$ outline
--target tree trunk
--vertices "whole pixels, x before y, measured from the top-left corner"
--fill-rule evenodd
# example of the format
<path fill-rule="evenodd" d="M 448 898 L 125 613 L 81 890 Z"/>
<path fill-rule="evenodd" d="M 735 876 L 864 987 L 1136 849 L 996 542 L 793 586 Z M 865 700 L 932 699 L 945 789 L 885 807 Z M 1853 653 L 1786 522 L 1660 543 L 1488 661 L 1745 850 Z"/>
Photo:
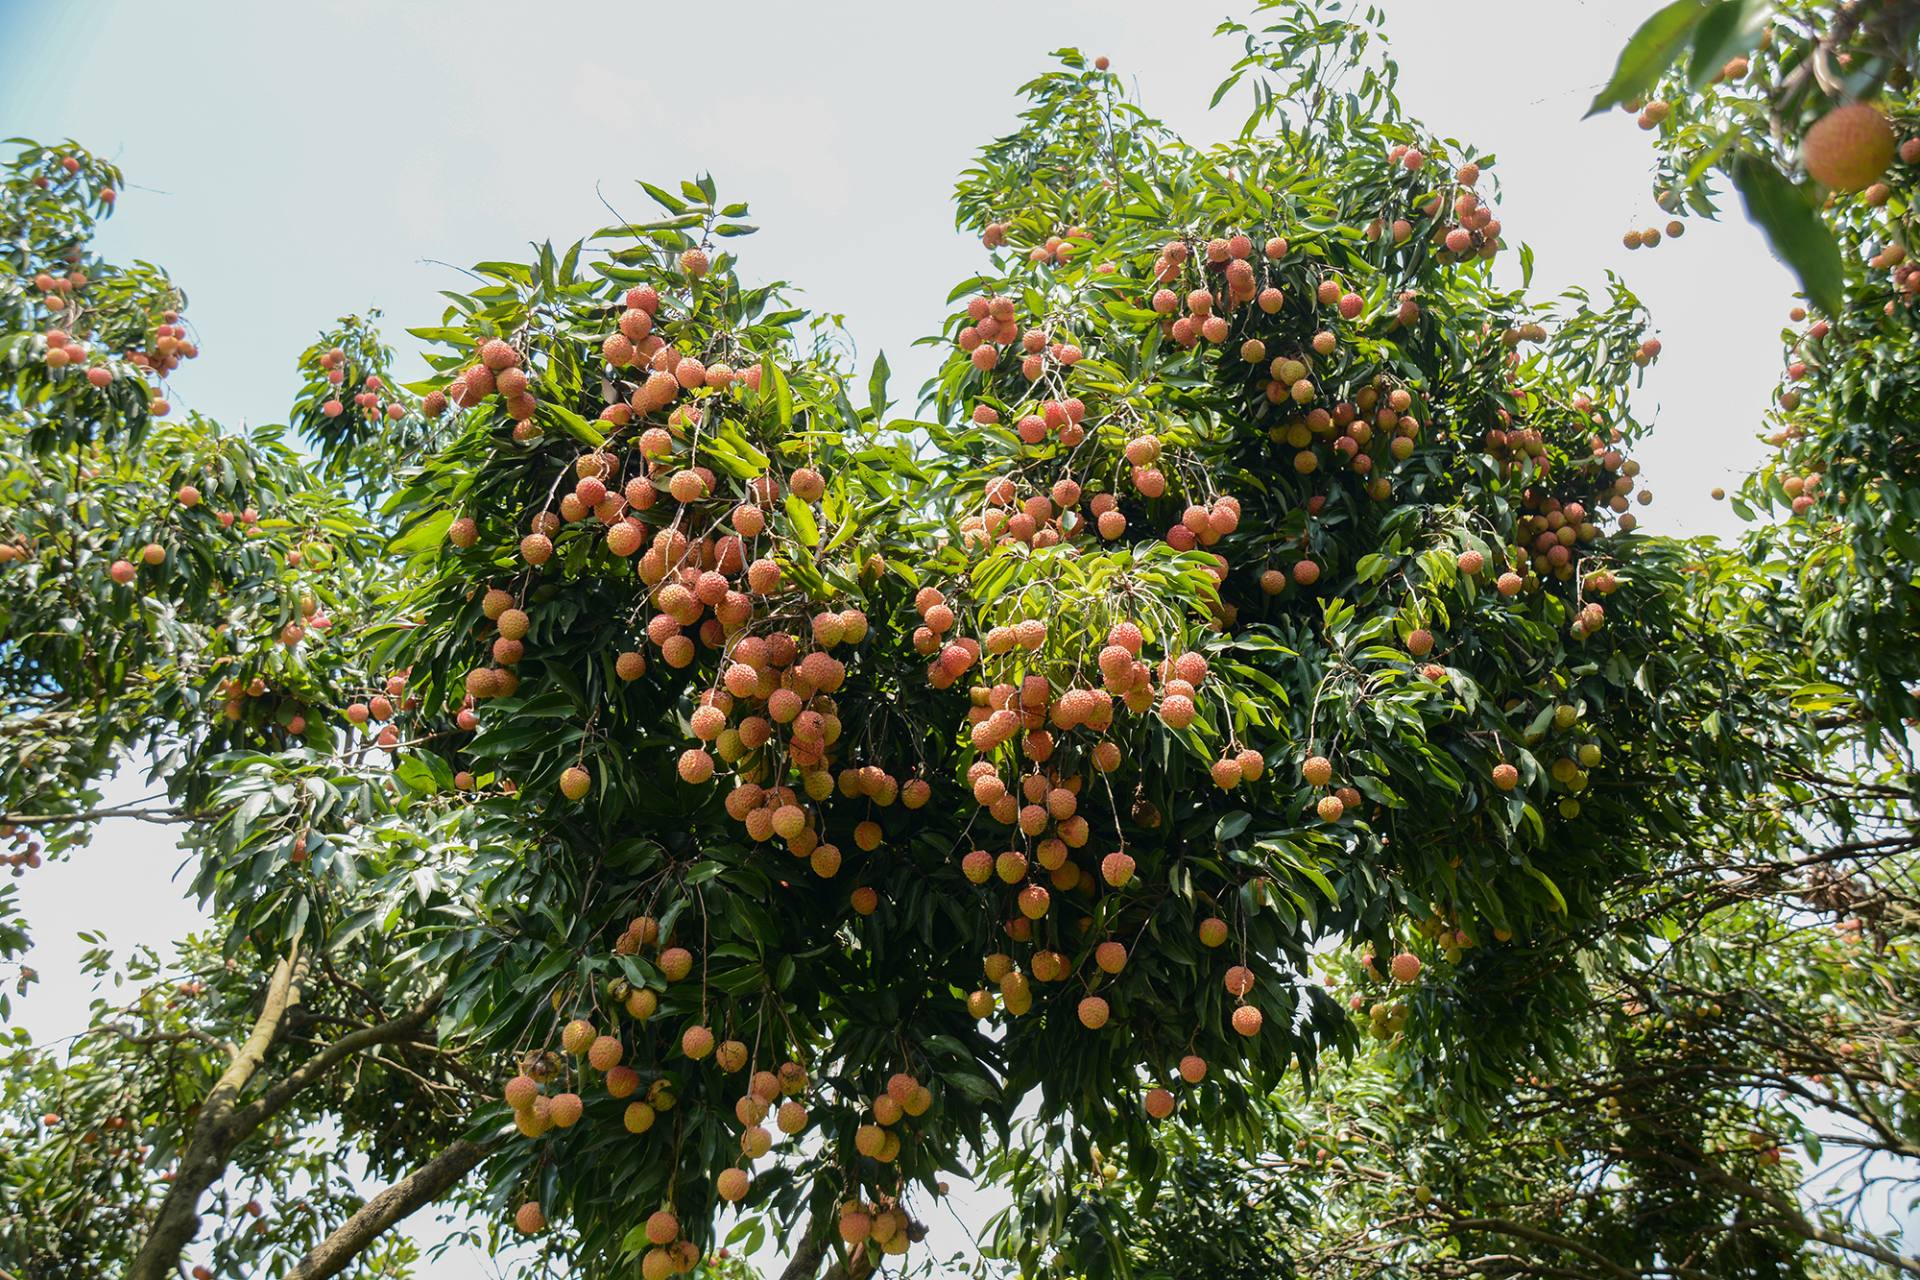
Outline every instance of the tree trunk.
<path fill-rule="evenodd" d="M 814 1280 L 827 1251 L 826 1228 L 819 1214 L 811 1216 L 800 1241 L 786 1267 L 780 1274 L 779 1280 Z"/>
<path fill-rule="evenodd" d="M 438 1199 L 458 1183 L 485 1155 L 496 1140 L 481 1144 L 462 1139 L 445 1149 L 435 1158 L 369 1199 L 362 1208 L 305 1255 L 286 1275 L 285 1280 L 325 1280 L 350 1267 L 360 1253 L 397 1222 Z"/>
<path fill-rule="evenodd" d="M 202 1194 L 222 1176 L 240 1136 L 230 1124 L 237 1098 L 258 1071 L 272 1045 L 282 1031 L 288 1009 L 299 1001 L 298 984 L 306 969 L 297 940 L 271 973 L 262 1009 L 245 1041 L 233 1053 L 229 1064 L 203 1102 L 171 1184 L 130 1271 L 128 1280 L 168 1280 L 177 1273 L 179 1256 L 198 1231 L 197 1206 Z"/>

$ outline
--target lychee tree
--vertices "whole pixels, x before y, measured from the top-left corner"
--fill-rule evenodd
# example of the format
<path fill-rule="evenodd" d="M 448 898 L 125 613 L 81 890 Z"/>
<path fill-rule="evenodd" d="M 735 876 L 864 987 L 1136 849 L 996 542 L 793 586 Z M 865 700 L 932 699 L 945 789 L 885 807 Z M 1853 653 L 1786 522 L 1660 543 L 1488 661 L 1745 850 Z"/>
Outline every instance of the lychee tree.
<path fill-rule="evenodd" d="M 15 873 L 86 841 L 95 821 L 112 816 L 178 824 L 206 811 L 226 751 L 331 746 L 340 712 L 365 681 L 348 645 L 329 640 L 336 619 L 348 633 L 387 573 L 379 537 L 363 516 L 325 482 L 281 428 L 234 434 L 195 414 L 173 421 L 163 393 L 167 372 L 198 353 L 183 320 L 184 295 L 149 264 L 124 269 L 97 256 L 90 241 L 98 219 L 112 210 L 121 175 L 79 148 L 22 144 L 0 184 L 6 248 L 0 294 L 0 598 L 0 715 L 5 717 L 8 768 L 0 775 L 0 820 Z M 102 811 L 96 786 L 130 751 L 145 755 L 166 802 Z"/>
<path fill-rule="evenodd" d="M 386 437 L 309 435 L 310 457 L 278 427 L 236 435 L 195 414 L 175 421 L 162 393 L 167 372 L 195 353 L 180 291 L 153 266 L 119 267 L 95 253 L 91 236 L 122 183 L 118 172 L 77 147 L 21 144 L 0 185 L 6 244 L 0 294 L 0 752 L 0 831 L 14 875 L 81 849 L 101 821 L 145 820 L 174 828 L 197 865 L 192 883 L 224 935 L 213 999 L 195 995 L 190 1027 L 143 1025 L 144 1012 L 101 1008 L 98 1089 L 63 1090 L 48 1115 L 72 1110 L 75 1126 L 29 1124 L 18 1166 L 25 1186 L 132 1125 L 141 1149 L 85 1186 L 52 1187 L 10 1227 L 9 1258 L 58 1258 L 142 1276 L 171 1274 L 200 1225 L 199 1203 L 243 1178 L 290 1167 L 283 1145 L 324 1121 L 329 1139 L 307 1174 L 358 1154 L 380 1174 L 459 1153 L 444 1112 L 464 1119 L 462 1067 L 433 1028 L 434 976 L 403 962 L 400 925 L 461 895 L 435 885 L 464 839 L 452 772 L 430 744 L 452 721 L 429 722 L 405 696 L 405 676 L 361 665 L 360 627 L 403 566 L 365 515 L 381 471 L 355 456 L 388 447 Z M 209 1245 L 234 1265 L 300 1256 L 338 1224 L 319 1211 L 234 1243 L 215 1230 Z M 102 778 L 135 758 L 148 767 L 162 794 L 132 806 L 101 807 Z M 375 364 L 349 324 L 306 361 L 315 384 L 344 363 L 341 342 Z M 363 408 L 394 432 L 426 426 L 410 400 L 381 395 Z M 9 958 L 25 946 L 27 929 L 7 897 L 0 939 Z M 329 467 L 362 479 L 351 501 L 324 477 Z M 47 1055 L 28 1052 L 23 1074 L 39 1080 Z M 109 1205 L 100 1197 L 121 1184 L 143 1190 Z"/>
<path fill-rule="evenodd" d="M 413 472 L 393 511 L 421 582 L 377 639 L 378 665 L 407 670 L 427 712 L 455 716 L 481 830 L 470 875 L 485 906 L 422 936 L 420 962 L 451 974 L 445 1016 L 474 1024 L 500 1051 L 502 1119 L 527 1137 L 486 1166 L 497 1207 L 578 1267 L 683 1271 L 713 1237 L 720 1202 L 743 1201 L 748 1240 L 808 1209 L 793 1274 L 818 1270 L 828 1246 L 901 1252 L 919 1233 L 912 1198 L 990 1148 L 1029 1100 L 1047 1141 L 1154 1163 L 1148 1123 L 1181 1106 L 1226 1130 L 1287 1073 L 1354 1035 L 1349 1018 L 1307 978 L 1312 948 L 1352 937 L 1407 955 L 1399 976 L 1593 922 L 1609 882 L 1644 863 L 1636 834 L 1685 820 L 1642 803 L 1711 708 L 1737 715 L 1714 642 L 1679 647 L 1689 550 L 1633 534 L 1632 379 L 1659 350 L 1626 289 L 1544 305 L 1494 283 L 1491 160 L 1430 136 L 1401 113 L 1367 28 L 1276 4 L 1235 75 L 1260 87 L 1243 138 L 1209 150 L 1182 144 L 1078 55 L 1028 87 L 1031 110 L 962 180 L 959 218 L 995 251 L 935 340 L 952 353 L 927 388 L 925 418 L 882 424 L 879 380 L 856 407 L 832 330 L 743 281 L 729 247 L 747 228 L 706 180 L 648 190 L 662 216 L 477 271 L 491 282 L 416 334 L 444 351 L 414 392 L 451 441 Z"/>
<path fill-rule="evenodd" d="M 1809 689 L 1837 725 L 1865 718 L 1897 741 L 1916 713 L 1920 674 L 1909 639 L 1920 616 L 1920 498 L 1912 447 L 1914 319 L 1920 272 L 1908 259 L 1916 167 L 1920 162 L 1914 80 L 1920 37 L 1909 6 L 1872 2 L 1836 6 L 1805 0 L 1779 4 L 1670 5 L 1651 18 L 1622 58 L 1615 80 L 1594 104 L 1630 107 L 1656 139 L 1655 198 L 1679 233 L 1690 215 L 1713 216 L 1728 184 L 1802 283 L 1807 300 L 1782 331 L 1782 375 L 1765 438 L 1777 451 L 1731 499 L 1740 514 L 1765 521 L 1752 543 L 1757 561 L 1780 565 L 1783 584 L 1796 600 L 1823 689 Z"/>
<path fill-rule="evenodd" d="M 884 365 L 857 391 L 839 330 L 742 276 L 730 247 L 753 229 L 708 179 L 645 189 L 659 216 L 474 270 L 483 281 L 422 329 L 432 375 L 398 387 L 374 329 L 350 319 L 305 353 L 294 422 L 313 457 L 265 439 L 282 502 L 193 533 L 266 549 L 238 581 L 225 543 L 208 543 L 209 586 L 177 597 L 198 654 L 179 679 L 230 711 L 136 718 L 70 773 L 64 804 L 140 734 L 190 743 L 177 771 L 201 878 L 270 1007 L 376 933 L 377 1005 L 481 1061 L 499 1097 L 465 1117 L 486 1211 L 534 1237 L 549 1268 L 657 1277 L 694 1268 L 725 1226 L 745 1245 L 789 1229 L 794 1277 L 907 1252 L 942 1174 L 981 1166 L 1030 1118 L 1040 1143 L 1154 1174 L 1153 1123 L 1177 1114 L 1213 1138 L 1258 1135 L 1262 1098 L 1367 1027 L 1312 980 L 1310 956 L 1353 942 L 1409 995 L 1482 965 L 1510 970 L 1608 920 L 1609 893 L 1716 799 L 1747 786 L 1745 665 L 1696 611 L 1701 552 L 1634 532 L 1633 378 L 1660 350 L 1625 286 L 1542 304 L 1497 283 L 1493 162 L 1407 118 L 1371 26 L 1274 2 L 1232 73 L 1255 107 L 1236 141 L 1202 149 L 1176 139 L 1076 52 L 1027 88 L 1029 110 L 961 179 L 958 218 L 990 252 L 930 341 L 946 353 L 915 419 L 887 422 Z M 16 340 L 23 496 L 52 464 L 80 469 L 107 430 L 128 512 L 197 521 L 136 405 L 115 416 L 48 313 L 74 313 L 49 249 Z M 204 1105 L 134 1274 L 166 1274 L 235 1153 Z M 1550 969 L 1486 1054 L 1467 1044 L 1431 1078 L 1472 1094 L 1550 1032 L 1581 976 Z M 20 520 L 8 565 L 51 617 L 74 536 L 45 511 Z M 435 1192 L 369 1203 L 300 1261 L 296 1275 L 332 1274 Z M 29 147 L 20 188 L 80 202 L 88 162 Z M 265 1058 L 226 1102 L 300 1066 L 274 1014 Z M 400 1143 L 409 1159 L 460 1149 L 447 1113 Z M 68 644 L 51 688 L 87 690 L 84 646 Z M 150 629 L 107 611 L 100 634 L 139 646 Z M 43 629 L 0 623 L 0 644 L 25 653 Z M 354 1140 L 386 1132 L 340 1104 Z"/>
<path fill-rule="evenodd" d="M 1917 1050 L 1910 1007 L 1913 860 L 1899 854 L 1876 860 L 1872 876 L 1827 874 L 1819 862 L 1750 862 L 1738 878 L 1721 859 L 1678 871 L 1657 893 L 1671 948 L 1597 947 L 1584 956 L 1588 987 L 1560 1010 L 1566 1044 L 1509 1082 L 1484 1125 L 1465 1124 L 1446 1092 L 1422 1086 L 1423 1031 L 1397 1028 L 1378 1048 L 1327 1070 L 1313 1088 L 1283 1085 L 1251 1140 L 1231 1144 L 1176 1122 L 1155 1131 L 1162 1169 L 1150 1180 L 1128 1175 L 1111 1159 L 1061 1163 L 1012 1147 L 997 1170 L 1014 1189 L 1013 1206 L 993 1224 L 987 1254 L 1021 1260 L 1024 1275 L 1178 1275 L 1197 1263 L 1215 1274 L 1431 1277 L 1459 1276 L 1462 1258 L 1501 1259 L 1498 1274 L 1520 1277 L 1860 1277 L 1915 1273 L 1920 1261 L 1880 1207 L 1906 1204 L 1920 1175 L 1906 1078 Z M 1363 1001 L 1387 999 L 1383 978 L 1343 961 L 1328 978 Z M 1480 994 L 1490 1003 L 1525 1000 L 1526 975 L 1515 972 Z"/>

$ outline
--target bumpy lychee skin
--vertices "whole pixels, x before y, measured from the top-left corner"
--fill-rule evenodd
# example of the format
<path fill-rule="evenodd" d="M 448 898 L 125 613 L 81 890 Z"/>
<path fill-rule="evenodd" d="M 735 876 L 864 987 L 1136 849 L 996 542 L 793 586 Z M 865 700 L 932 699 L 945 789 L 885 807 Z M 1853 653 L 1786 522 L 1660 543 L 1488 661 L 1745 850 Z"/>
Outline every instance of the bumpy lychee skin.
<path fill-rule="evenodd" d="M 539 1095 L 539 1086 L 530 1076 L 518 1075 L 508 1081 L 503 1090 L 503 1099 L 516 1111 L 529 1109 L 533 1104 L 533 1099 Z"/>
<path fill-rule="evenodd" d="M 1105 1026 L 1109 1020 L 1110 1012 L 1107 1001 L 1100 996 L 1089 996 L 1080 1000 L 1077 1011 L 1079 1019 L 1088 1029 L 1096 1030 Z"/>
<path fill-rule="evenodd" d="M 569 1128 L 578 1121 L 583 1113 L 584 1103 L 578 1094 L 568 1092 L 555 1095 L 552 1099 L 549 1110 L 549 1118 L 556 1127 Z"/>
<path fill-rule="evenodd" d="M 521 1233 L 527 1235 L 535 1234 L 545 1229 L 546 1221 L 542 1207 L 538 1202 L 529 1201 L 520 1205 L 515 1214 L 515 1227 Z"/>
<path fill-rule="evenodd" d="M 1802 143 L 1802 160 L 1809 174 L 1823 184 L 1839 192 L 1858 192 L 1878 180 L 1896 157 L 1897 139 L 1884 114 L 1870 104 L 1854 103 L 1837 108 L 1816 122 L 1807 132 Z"/>
<path fill-rule="evenodd" d="M 587 1056 L 589 1064 L 596 1070 L 604 1072 L 609 1071 L 620 1064 L 624 1050 L 621 1042 L 616 1036 L 603 1035 L 595 1038 L 588 1049 Z"/>
<path fill-rule="evenodd" d="M 583 1019 L 575 1019 L 567 1024 L 562 1031 L 562 1047 L 568 1053 L 576 1055 L 584 1054 L 594 1041 L 595 1029 L 591 1023 Z"/>
<path fill-rule="evenodd" d="M 1512 764 L 1502 763 L 1493 768 L 1491 778 L 1495 786 L 1502 791 L 1511 791 L 1517 786 L 1519 779 L 1518 771 Z"/>
<path fill-rule="evenodd" d="M 1390 962 L 1390 970 L 1394 981 L 1403 984 L 1409 984 L 1417 980 L 1422 968 L 1421 959 L 1409 952 L 1402 952 L 1395 955 Z"/>

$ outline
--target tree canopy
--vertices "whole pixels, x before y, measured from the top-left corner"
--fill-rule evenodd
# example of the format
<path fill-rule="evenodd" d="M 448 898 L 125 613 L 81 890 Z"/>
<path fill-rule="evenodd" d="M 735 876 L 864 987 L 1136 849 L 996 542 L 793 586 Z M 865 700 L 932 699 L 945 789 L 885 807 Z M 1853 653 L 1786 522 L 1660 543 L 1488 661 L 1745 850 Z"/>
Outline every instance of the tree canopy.
<path fill-rule="evenodd" d="M 30 1275 L 219 1273 L 406 1274 L 418 1252 L 387 1229 L 432 1203 L 467 1209 L 554 1275 L 729 1273 L 728 1248 L 783 1242 L 788 1278 L 924 1265 L 926 1218 L 954 1175 L 1005 1184 L 1015 1196 L 970 1264 L 1032 1275 L 1781 1276 L 1920 1271 L 1863 1198 L 1913 1161 L 1912 519 L 1903 439 L 1904 197 L 1819 153 L 1817 99 L 1905 89 L 1912 33 L 1867 14 L 1824 26 L 1817 6 L 1671 5 L 1634 39 L 1608 92 L 1661 132 L 1660 204 L 1708 214 L 1723 171 L 1759 217 L 1795 162 L 1848 188 L 1804 211 L 1852 265 L 1831 289 L 1787 251 L 1822 311 L 1790 344 L 1772 463 L 1735 500 L 1764 521 L 1739 545 L 1644 533 L 1633 388 L 1661 345 L 1629 287 L 1537 297 L 1530 253 L 1499 220 L 1497 161 L 1407 115 L 1376 14 L 1276 0 L 1220 31 L 1241 49 L 1216 97 L 1251 104 L 1230 142 L 1189 144 L 1149 114 L 1101 59 L 1065 49 L 957 181 L 956 222 L 983 254 L 925 326 L 939 366 L 901 417 L 884 357 L 858 371 L 835 321 L 746 273 L 750 210 L 706 177 L 640 188 L 657 212 L 475 268 L 415 337 L 428 369 L 407 381 L 372 316 L 342 318 L 303 353 L 287 425 L 237 433 L 167 404 L 165 375 L 196 352 L 182 291 L 155 267 L 103 262 L 91 241 L 123 178 L 77 145 L 18 142 L 0 197 L 8 235 L 0 307 L 1 827 L 18 874 L 121 816 L 179 825 L 216 928 L 172 955 L 89 962 L 128 983 L 65 1053 L 15 1044 L 1 1156 L 0 1263 Z M 165 799 L 132 814 L 100 807 L 99 781 L 130 756 L 148 760 Z M 0 897 L 0 949 L 17 957 L 32 925 Z"/>

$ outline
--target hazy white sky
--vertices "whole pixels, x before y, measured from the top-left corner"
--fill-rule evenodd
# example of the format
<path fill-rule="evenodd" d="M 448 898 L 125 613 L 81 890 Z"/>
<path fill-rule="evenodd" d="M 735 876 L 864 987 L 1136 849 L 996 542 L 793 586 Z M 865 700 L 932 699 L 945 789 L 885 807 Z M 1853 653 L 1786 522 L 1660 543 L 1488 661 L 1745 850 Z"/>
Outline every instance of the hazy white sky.
<path fill-rule="evenodd" d="M 792 280 L 814 308 L 844 314 L 864 360 L 883 348 L 896 371 L 895 398 L 910 397 L 930 362 L 909 343 L 938 324 L 950 285 L 983 265 L 978 245 L 954 232 L 948 192 L 976 145 L 1011 127 L 1017 87 L 1065 44 L 1109 55 L 1154 112 L 1198 142 L 1226 135 L 1241 116 L 1205 105 L 1237 48 L 1210 35 L 1221 16 L 1245 17 L 1244 0 L 1098 0 L 923 2 L 744 0 L 704 12 L 642 0 L 406 0 L 196 0 L 159 9 L 125 0 L 52 5 L 0 0 L 0 134 L 75 139 L 123 164 L 131 182 L 103 239 L 105 253 L 162 262 L 186 290 L 202 354 L 177 381 L 174 400 L 236 424 L 280 421 L 295 384 L 292 359 L 331 318 L 377 305 L 404 351 L 404 328 L 438 320 L 438 289 L 464 287 L 453 266 L 518 254 L 531 239 L 568 243 L 611 220 L 601 198 L 629 217 L 651 209 L 633 178 L 664 182 L 711 170 L 725 198 L 750 200 L 761 234 L 737 243 L 749 276 Z M 1761 455 L 1753 433 L 1778 368 L 1777 336 L 1790 303 L 1789 280 L 1739 214 L 1652 251 L 1626 252 L 1622 232 L 1666 221 L 1650 202 L 1647 139 L 1621 114 L 1582 124 L 1581 112 L 1652 0 L 1387 0 L 1403 102 L 1437 131 L 1497 153 L 1506 238 L 1535 246 L 1538 287 L 1604 286 L 1604 271 L 1619 270 L 1652 310 L 1666 349 L 1637 403 L 1659 426 L 1641 457 L 1657 500 L 1643 526 L 1661 532 L 1731 532 L 1734 518 L 1706 492 L 1735 482 Z M 28 874 L 22 890 L 41 942 L 32 959 L 44 979 L 18 1016 L 43 1039 L 77 1030 L 89 991 L 76 975 L 76 929 L 102 928 L 117 947 L 170 940 L 199 919 L 172 877 L 180 861 L 163 829 L 116 823 L 81 857 Z M 468 1277 L 481 1264 L 466 1258 L 434 1273 Z M 965 1238 L 946 1220 L 935 1240 L 950 1249 Z M 113 799 L 145 794 L 124 777 Z"/>

